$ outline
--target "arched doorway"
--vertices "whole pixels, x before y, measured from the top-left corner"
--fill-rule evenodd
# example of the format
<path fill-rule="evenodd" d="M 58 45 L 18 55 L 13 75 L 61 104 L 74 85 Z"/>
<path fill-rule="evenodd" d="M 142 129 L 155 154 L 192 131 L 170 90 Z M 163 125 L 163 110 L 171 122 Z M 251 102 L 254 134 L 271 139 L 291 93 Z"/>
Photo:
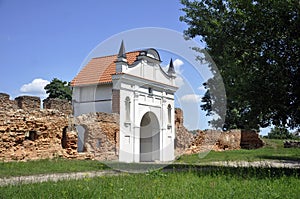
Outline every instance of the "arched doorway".
<path fill-rule="evenodd" d="M 147 162 L 151 161 L 160 160 L 160 129 L 158 120 L 155 114 L 151 112 L 146 112 L 142 118 L 140 125 L 140 162 Z"/>

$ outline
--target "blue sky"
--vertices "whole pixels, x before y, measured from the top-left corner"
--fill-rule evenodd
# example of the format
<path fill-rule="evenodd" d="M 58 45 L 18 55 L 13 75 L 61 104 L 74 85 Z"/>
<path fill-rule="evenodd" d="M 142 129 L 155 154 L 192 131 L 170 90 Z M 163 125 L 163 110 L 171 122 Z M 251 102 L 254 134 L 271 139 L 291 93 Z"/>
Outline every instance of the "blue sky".
<path fill-rule="evenodd" d="M 93 0 L 25 0 L 0 0 L 0 70 L 1 74 L 0 83 L 0 92 L 9 93 L 12 99 L 20 95 L 37 95 L 42 97 L 46 97 L 41 89 L 41 85 L 45 85 L 55 77 L 67 81 L 71 81 L 78 72 L 82 65 L 85 59 L 96 46 L 110 37 L 121 32 L 137 28 L 150 27 L 159 27 L 174 30 L 182 33 L 187 27 L 186 24 L 179 21 L 179 17 L 184 14 L 180 9 L 182 6 L 179 0 L 160 0 L 142 1 L 132 0 L 128 1 L 114 0 L 105 1 Z M 201 117 L 201 122 L 197 124 L 190 124 L 194 114 L 186 114 L 192 110 L 196 110 L 194 107 L 199 105 L 199 100 L 204 91 L 200 86 L 204 81 L 197 78 L 190 78 L 193 87 L 194 97 L 188 96 L 182 99 L 182 103 L 186 102 L 185 110 L 185 124 L 191 129 L 200 128 L 202 129 L 207 128 L 207 118 L 203 117 L 205 113 L 200 113 Z M 184 59 L 174 55 L 162 52 L 163 65 L 167 65 L 172 55 L 173 60 L 178 59 L 176 65 L 178 72 L 189 77 L 192 73 Z"/>
<path fill-rule="evenodd" d="M 4 92 L 9 93 L 12 97 L 19 96 L 22 85 L 27 84 L 37 78 L 41 78 L 46 80 L 50 80 L 55 77 L 69 81 L 75 76 L 83 60 L 96 45 L 113 35 L 123 31 L 135 28 L 148 27 L 161 27 L 168 28 L 182 32 L 186 28 L 185 24 L 179 21 L 179 17 L 183 13 L 179 10 L 181 6 L 178 0 L 158 1 L 159 0 L 144 1 L 122 1 L 112 0 L 108 1 L 88 0 L 79 0 L 75 1 L 69 0 L 34 0 L 0 0 L 0 66 L 1 70 L 0 87 L 0 92 Z"/>

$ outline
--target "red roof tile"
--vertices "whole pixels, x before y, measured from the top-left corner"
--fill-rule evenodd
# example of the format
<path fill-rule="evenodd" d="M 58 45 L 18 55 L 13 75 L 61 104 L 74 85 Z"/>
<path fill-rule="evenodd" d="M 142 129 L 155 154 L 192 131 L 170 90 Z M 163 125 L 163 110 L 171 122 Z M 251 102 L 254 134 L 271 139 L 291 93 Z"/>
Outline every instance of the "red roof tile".
<path fill-rule="evenodd" d="M 77 86 L 93 84 L 104 83 L 108 83 L 112 82 L 112 75 L 116 73 L 116 65 L 115 61 L 117 60 L 117 55 L 111 55 L 113 56 L 108 56 L 92 58 L 88 63 L 77 75 L 71 82 L 71 86 Z M 134 51 L 136 52 L 132 52 L 126 53 L 127 60 L 129 65 L 130 65 L 135 61 L 137 56 L 139 55 L 139 51 Z"/>

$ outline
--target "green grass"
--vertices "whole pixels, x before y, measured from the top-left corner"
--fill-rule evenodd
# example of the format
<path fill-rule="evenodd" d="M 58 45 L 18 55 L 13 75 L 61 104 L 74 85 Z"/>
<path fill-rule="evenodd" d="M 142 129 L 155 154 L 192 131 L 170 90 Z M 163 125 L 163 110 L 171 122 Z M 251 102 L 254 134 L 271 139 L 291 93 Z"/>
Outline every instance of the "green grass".
<path fill-rule="evenodd" d="M 11 176 L 30 175 L 37 174 L 54 173 L 71 172 L 90 171 L 94 171 L 109 168 L 97 161 L 89 160 L 72 160 L 56 158 L 57 159 L 46 159 L 33 161 L 23 162 L 0 162 L 0 178 Z"/>
<path fill-rule="evenodd" d="M 276 140 L 264 139 L 266 146 L 262 148 L 254 150 L 237 150 L 218 152 L 210 151 L 205 157 L 201 157 L 202 154 L 186 155 L 181 156 L 175 163 L 198 164 L 209 164 L 209 162 L 222 161 L 250 161 L 273 160 L 289 160 L 300 161 L 300 149 L 296 148 L 283 148 L 283 140 Z M 52 173 L 74 172 L 87 171 L 95 171 L 109 168 L 98 161 L 88 160 L 70 160 L 57 158 L 55 159 L 49 159 L 24 162 L 10 162 L 8 163 L 0 162 L 0 178 L 12 176 L 29 175 Z M 124 171 L 146 170 L 163 167 L 166 165 L 156 165 L 158 164 L 151 165 L 147 164 L 143 165 L 139 164 L 111 163 L 113 164 L 107 164 Z"/>
<path fill-rule="evenodd" d="M 300 169 L 278 168 L 231 167 L 213 166 L 203 166 L 207 163 L 214 161 L 239 161 L 244 160 L 248 161 L 265 160 L 289 160 L 300 161 L 300 149 L 283 148 L 282 140 L 271 140 L 265 139 L 266 145 L 264 148 L 253 150 L 241 150 L 218 152 L 211 152 L 203 158 L 199 158 L 198 154 L 186 156 L 182 156 L 177 162 L 183 162 L 188 164 L 169 165 L 162 170 L 154 170 L 146 173 L 138 174 L 124 174 L 117 176 L 107 176 L 64 181 L 11 185 L 0 187 L 0 199 L 13 198 L 126 198 L 281 198 L 299 198 L 300 176 Z M 87 160 L 46 159 L 37 161 L 0 163 L 0 177 L 38 174 L 47 173 L 90 171 L 108 169 L 105 165 L 97 161 Z M 145 166 L 149 169 L 149 165 L 129 164 L 121 164 L 117 163 L 114 166 L 125 169 L 129 167 L 133 170 L 141 166 Z M 204 163 L 204 165 L 198 165 L 198 163 Z"/>
<path fill-rule="evenodd" d="M 263 139 L 266 144 L 263 148 L 252 150 L 247 150 L 243 149 L 239 150 L 231 150 L 218 152 L 210 151 L 207 155 L 203 154 L 184 155 L 177 159 L 176 163 L 188 163 L 190 164 L 201 163 L 205 164 L 206 163 L 218 161 L 251 161 L 274 160 L 285 160 L 300 161 L 300 148 L 283 148 L 283 140 Z"/>
<path fill-rule="evenodd" d="M 173 172 L 165 173 L 161 171 L 154 171 L 142 174 L 128 174 L 117 176 L 105 177 L 87 178 L 80 180 L 76 180 L 20 185 L 0 187 L 0 198 L 96 198 L 281 198 L 298 198 L 300 182 L 299 177 L 299 170 L 293 169 L 257 168 L 240 168 L 218 167 L 198 167 L 196 171 L 192 170 L 183 172 Z"/>

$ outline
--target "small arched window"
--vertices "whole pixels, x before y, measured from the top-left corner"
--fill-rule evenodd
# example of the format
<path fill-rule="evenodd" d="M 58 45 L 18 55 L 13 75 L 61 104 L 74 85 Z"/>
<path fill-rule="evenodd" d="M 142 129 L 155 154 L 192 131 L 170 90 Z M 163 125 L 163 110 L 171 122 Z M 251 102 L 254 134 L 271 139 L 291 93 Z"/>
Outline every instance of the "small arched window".
<path fill-rule="evenodd" d="M 149 95 L 153 95 L 153 90 L 150 86 L 148 89 L 148 91 Z"/>
<path fill-rule="evenodd" d="M 126 113 L 125 118 L 128 123 L 129 121 L 130 123 L 130 98 L 128 97 L 126 97 L 125 102 L 125 111 L 126 111 L 125 115 Z"/>
<path fill-rule="evenodd" d="M 170 103 L 168 106 L 168 125 L 171 125 L 171 108 L 172 110 Z"/>

